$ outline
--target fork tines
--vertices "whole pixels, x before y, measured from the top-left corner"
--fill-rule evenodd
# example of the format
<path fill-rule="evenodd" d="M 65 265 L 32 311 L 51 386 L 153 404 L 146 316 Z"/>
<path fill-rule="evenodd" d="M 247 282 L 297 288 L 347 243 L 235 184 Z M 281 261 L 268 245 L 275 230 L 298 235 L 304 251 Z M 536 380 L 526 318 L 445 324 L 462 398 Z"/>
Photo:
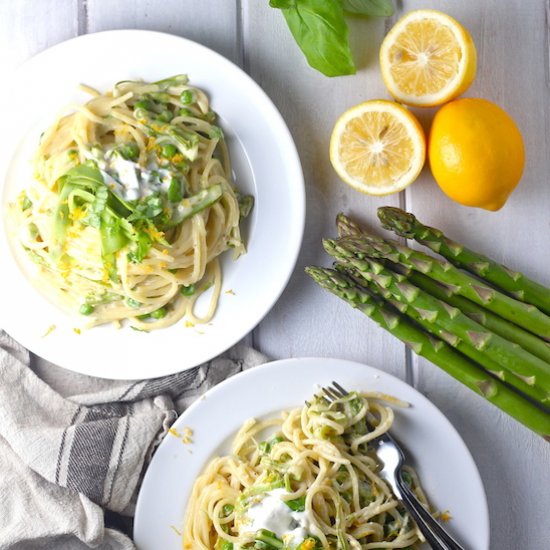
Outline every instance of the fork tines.
<path fill-rule="evenodd" d="M 322 387 L 322 391 L 327 398 L 331 401 L 333 401 L 348 395 L 348 392 L 340 385 L 337 382 L 333 381 L 332 386 L 328 386 Z"/>

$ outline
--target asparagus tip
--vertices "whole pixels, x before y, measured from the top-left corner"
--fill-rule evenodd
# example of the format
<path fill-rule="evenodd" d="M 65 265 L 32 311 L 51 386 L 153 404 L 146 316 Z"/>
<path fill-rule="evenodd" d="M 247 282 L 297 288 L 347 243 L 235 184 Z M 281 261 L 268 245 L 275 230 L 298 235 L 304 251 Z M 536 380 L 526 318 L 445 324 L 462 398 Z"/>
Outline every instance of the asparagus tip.
<path fill-rule="evenodd" d="M 378 208 L 377 214 L 383 228 L 390 230 L 405 238 L 412 238 L 414 232 L 413 228 L 418 221 L 416 217 L 411 213 L 405 211 L 396 207 L 386 206 Z"/>

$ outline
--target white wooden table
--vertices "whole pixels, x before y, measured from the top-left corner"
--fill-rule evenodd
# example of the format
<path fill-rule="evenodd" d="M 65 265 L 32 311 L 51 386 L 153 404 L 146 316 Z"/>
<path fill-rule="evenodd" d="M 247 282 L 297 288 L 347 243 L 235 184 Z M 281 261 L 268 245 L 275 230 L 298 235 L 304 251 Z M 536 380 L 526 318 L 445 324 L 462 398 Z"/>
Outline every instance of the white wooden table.
<path fill-rule="evenodd" d="M 152 29 L 187 37 L 218 51 L 248 72 L 271 97 L 288 123 L 301 157 L 307 187 L 307 217 L 304 241 L 296 270 L 282 298 L 249 338 L 257 348 L 273 358 L 308 356 L 340 357 L 366 363 L 406 379 L 429 398 L 448 416 L 468 445 L 479 468 L 489 498 L 492 550 L 546 550 L 550 548 L 550 445 L 466 389 L 430 363 L 420 360 L 389 334 L 309 281 L 302 268 L 310 264 L 327 264 L 320 238 L 334 234 L 335 213 L 343 211 L 375 226 L 376 207 L 387 204 L 404 206 L 428 224 L 444 229 L 449 235 L 550 286 L 550 157 L 547 144 L 550 137 L 549 0 L 450 0 L 397 0 L 398 10 L 393 18 L 350 21 L 352 47 L 359 70 L 356 76 L 329 79 L 310 69 L 292 39 L 280 12 L 269 8 L 267 0 L 0 0 L 0 66 L 3 76 L 32 55 L 59 42 L 81 34 L 120 28 Z M 340 182 L 332 169 L 327 156 L 329 135 L 337 116 L 347 108 L 366 99 L 389 97 L 380 78 L 377 55 L 383 35 L 401 13 L 421 7 L 438 8 L 458 18 L 473 34 L 479 57 L 478 75 L 467 95 L 489 98 L 504 107 L 517 120 L 526 141 L 527 163 L 523 181 L 502 211 L 491 213 L 454 204 L 440 192 L 427 171 L 405 193 L 379 199 L 362 196 Z M 432 113 L 421 113 L 421 118 L 427 122 Z M 2 86 L 11 85 L 6 77 Z"/>

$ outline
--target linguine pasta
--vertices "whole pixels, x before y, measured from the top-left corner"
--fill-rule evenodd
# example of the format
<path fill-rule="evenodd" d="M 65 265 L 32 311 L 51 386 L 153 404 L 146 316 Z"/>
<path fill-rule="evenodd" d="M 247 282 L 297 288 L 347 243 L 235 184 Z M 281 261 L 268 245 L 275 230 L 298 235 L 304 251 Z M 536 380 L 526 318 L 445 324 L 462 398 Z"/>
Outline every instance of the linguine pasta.
<path fill-rule="evenodd" d="M 44 293 L 62 307 L 88 317 L 90 326 L 110 322 L 126 321 L 134 328 L 147 331 L 168 326 L 183 318 L 191 324 L 208 322 L 214 315 L 221 288 L 220 254 L 231 247 L 235 258 L 246 251 L 240 234 L 239 221 L 250 212 L 252 197 L 239 194 L 232 180 L 230 162 L 222 131 L 215 123 L 216 117 L 204 92 L 190 85 L 185 74 L 153 83 L 122 81 L 105 94 L 86 88 L 94 97 L 84 105 L 75 105 L 69 115 L 61 117 L 42 135 L 34 164 L 35 182 L 18 197 L 11 209 L 18 229 L 17 240 L 40 270 L 34 281 Z M 208 311 L 199 317 L 196 312 L 196 300 L 208 288 L 212 288 Z"/>
<path fill-rule="evenodd" d="M 394 496 L 390 488 L 379 475 L 380 466 L 368 443 L 390 428 L 395 417 L 386 400 L 397 401 L 377 393 L 352 393 L 331 403 L 321 396 L 315 396 L 306 406 L 283 413 L 280 417 L 262 421 L 252 419 L 245 422 L 232 442 L 232 455 L 214 458 L 195 482 L 186 512 L 182 546 L 186 550 L 242 550 L 251 548 L 313 550 L 358 550 L 396 548 L 417 549 L 424 539 L 412 519 Z M 427 502 L 413 471 L 407 470 L 405 479 L 422 502 Z M 366 415 L 377 420 L 374 429 L 368 429 Z"/>

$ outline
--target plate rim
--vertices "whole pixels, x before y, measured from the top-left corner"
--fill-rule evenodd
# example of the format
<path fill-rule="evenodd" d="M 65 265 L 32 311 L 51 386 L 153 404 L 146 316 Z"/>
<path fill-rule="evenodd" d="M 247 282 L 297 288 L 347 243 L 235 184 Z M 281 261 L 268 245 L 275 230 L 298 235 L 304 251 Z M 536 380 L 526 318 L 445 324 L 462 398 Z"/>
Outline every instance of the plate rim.
<path fill-rule="evenodd" d="M 486 529 L 485 537 L 481 544 L 480 550 L 489 550 L 490 546 L 491 532 L 490 514 L 487 493 L 479 469 L 471 452 L 461 435 L 443 411 L 421 392 L 404 380 L 395 375 L 362 362 L 335 357 L 308 356 L 294 357 L 271 360 L 226 378 L 199 396 L 195 400 L 172 424 L 171 428 L 183 427 L 188 416 L 195 414 L 195 410 L 199 409 L 206 400 L 211 401 L 219 392 L 223 393 L 228 388 L 239 384 L 240 380 L 256 373 L 260 376 L 263 370 L 276 370 L 282 365 L 286 368 L 302 363 L 323 363 L 327 365 L 334 363 L 345 367 L 346 365 L 353 369 L 366 369 L 364 374 L 370 374 L 376 379 L 381 377 L 392 383 L 406 388 L 422 403 L 438 415 L 440 420 L 445 424 L 446 431 L 450 431 L 456 443 L 460 446 L 461 456 L 468 462 L 471 472 L 475 477 L 474 482 L 478 489 L 482 500 L 479 504 L 482 509 L 483 515 L 480 525 Z M 145 511 L 147 493 L 150 487 L 154 486 L 154 471 L 152 467 L 159 450 L 163 447 L 161 453 L 168 452 L 175 439 L 167 432 L 156 449 L 143 475 L 136 502 L 132 535 L 136 544 L 141 549 L 140 543 L 141 535 L 141 519 Z M 149 547 L 143 547 L 144 550 L 149 550 Z M 242 421 L 246 420 L 243 415 Z M 219 439 L 217 445 L 221 444 Z"/>
<path fill-rule="evenodd" d="M 0 315 L 2 328 L 29 349 L 46 360 L 71 371 L 95 377 L 124 380 L 135 379 L 150 379 L 175 373 L 195 367 L 227 351 L 253 330 L 272 309 L 285 290 L 295 270 L 303 243 L 306 220 L 306 194 L 304 174 L 296 144 L 285 120 L 274 102 L 258 83 L 241 67 L 220 53 L 194 40 L 162 31 L 139 29 L 114 29 L 100 31 L 70 38 L 40 51 L 12 70 L 13 78 L 23 77 L 44 59 L 59 59 L 67 56 L 75 42 L 86 45 L 92 45 L 98 40 L 124 40 L 124 36 L 132 36 L 134 40 L 139 39 L 167 40 L 180 44 L 183 49 L 191 48 L 195 52 L 199 52 L 210 60 L 216 60 L 216 67 L 223 66 L 234 75 L 238 75 L 238 81 L 253 94 L 262 110 L 266 110 L 269 117 L 269 124 L 275 128 L 272 134 L 288 166 L 284 175 L 292 178 L 292 189 L 288 188 L 293 204 L 292 229 L 290 235 L 293 239 L 285 257 L 284 266 L 264 303 L 257 313 L 241 321 L 242 330 L 235 332 L 211 353 L 203 353 L 200 358 L 182 366 L 181 362 L 160 361 L 158 366 L 148 369 L 140 368 L 136 374 L 129 369 L 121 370 L 100 368 L 75 360 L 74 353 L 72 360 L 63 353 L 49 350 L 47 343 L 39 342 L 37 336 L 27 335 L 22 329 L 18 330 L 10 325 L 8 312 Z M 0 170 L 0 193 L 2 197 L 2 210 L 6 207 L 7 186 L 5 181 L 16 151 L 15 145 L 4 157 Z M 5 225 L 3 221 L 0 230 L 1 251 L 8 256 L 7 261 L 16 264 Z M 128 71 L 147 71 L 147 65 L 140 67 L 139 63 L 129 67 Z M 71 324 L 71 317 L 63 313 L 61 317 L 67 326 Z M 25 137 L 25 132 L 20 132 L 15 141 L 19 144 Z M 250 165 L 252 173 L 256 173 L 255 165 Z M 248 156 L 248 149 L 242 145 L 244 153 Z M 15 264 L 15 268 L 23 275 L 19 266 Z M 240 142 L 240 133 L 235 133 Z M 213 345 L 201 347 L 209 349 Z"/>

